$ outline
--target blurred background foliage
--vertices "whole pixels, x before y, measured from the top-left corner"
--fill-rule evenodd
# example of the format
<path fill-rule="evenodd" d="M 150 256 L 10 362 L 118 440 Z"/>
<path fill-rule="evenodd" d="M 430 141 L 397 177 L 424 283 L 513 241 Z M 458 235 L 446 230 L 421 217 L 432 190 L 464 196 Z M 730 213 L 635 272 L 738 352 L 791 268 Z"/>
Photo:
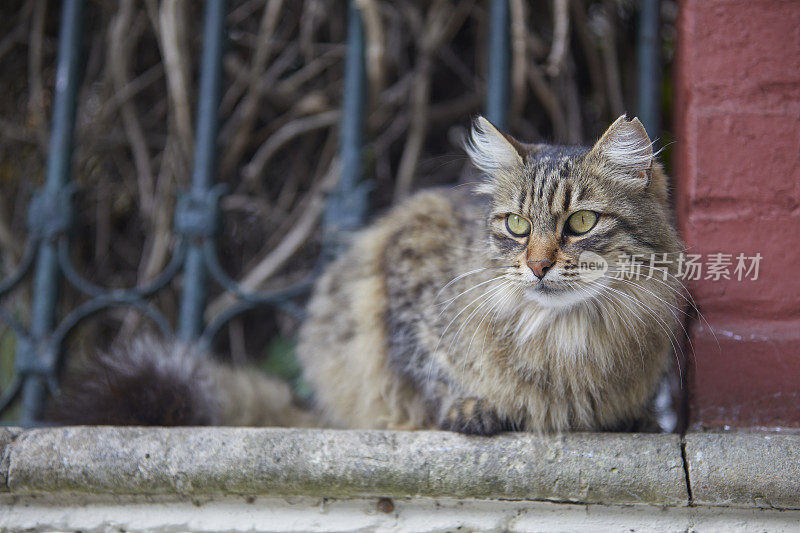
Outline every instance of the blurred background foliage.
<path fill-rule="evenodd" d="M 225 55 L 217 179 L 231 192 L 222 199 L 224 227 L 219 239 L 220 256 L 227 271 L 249 288 L 276 288 L 305 277 L 315 263 L 321 245 L 321 216 L 325 194 L 335 182 L 346 29 L 345 0 L 239 0 L 229 2 L 227 21 L 229 43 Z M 86 11 L 84 76 L 78 99 L 73 178 L 79 187 L 77 224 L 72 242 L 72 259 L 84 276 L 102 286 L 127 287 L 149 280 L 167 264 L 175 243 L 171 230 L 176 194 L 190 184 L 203 6 L 194 0 L 89 1 Z M 364 179 L 371 181 L 371 212 L 377 213 L 417 188 L 467 181 L 470 173 L 461 145 L 472 117 L 483 111 L 489 6 L 488 0 L 358 0 L 365 24 L 368 91 Z M 591 142 L 621 113 L 635 114 L 637 2 L 628 0 L 510 0 L 511 67 L 509 131 L 525 141 Z M 43 183 L 56 64 L 59 1 L 4 1 L 0 7 L 0 242 L 0 278 L 18 262 L 25 243 L 27 206 L 33 191 Z M 259 309 L 235 319 L 217 336 L 214 349 L 237 363 L 270 355 L 266 368 L 293 379 L 298 372 L 290 356 L 298 319 L 273 309 Z M 145 319 L 121 308 L 86 322 L 69 340 L 71 350 L 88 352 L 149 327 Z M 663 1 L 664 125 L 669 129 L 670 68 L 674 38 L 675 1 Z M 0 389 L 12 372 L 14 338 L 0 321 Z M 3 300 L 5 306 L 27 323 L 31 297 L 25 284 Z M 157 306 L 175 319 L 179 280 L 154 297 Z M 206 317 L 213 316 L 232 301 L 213 286 Z M 85 298 L 64 286 L 61 296 L 62 314 Z"/>

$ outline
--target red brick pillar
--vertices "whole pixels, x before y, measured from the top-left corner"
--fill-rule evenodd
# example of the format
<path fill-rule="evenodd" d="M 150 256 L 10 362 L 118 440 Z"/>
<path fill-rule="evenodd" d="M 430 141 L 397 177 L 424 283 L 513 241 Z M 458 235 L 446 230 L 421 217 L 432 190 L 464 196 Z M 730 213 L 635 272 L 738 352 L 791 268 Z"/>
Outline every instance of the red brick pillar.
<path fill-rule="evenodd" d="M 688 283 L 701 310 L 716 336 L 702 320 L 695 321 L 690 330 L 694 351 L 690 385 L 690 424 L 707 427 L 732 426 L 800 426 L 800 2 L 789 0 L 685 0 L 680 2 L 676 92 L 676 199 L 680 228 L 690 254 L 701 254 L 704 268 L 702 279 Z M 761 253 L 758 279 L 737 280 L 734 271 L 740 252 L 749 258 Z M 709 260 L 714 253 L 731 254 L 730 279 L 706 279 Z"/>

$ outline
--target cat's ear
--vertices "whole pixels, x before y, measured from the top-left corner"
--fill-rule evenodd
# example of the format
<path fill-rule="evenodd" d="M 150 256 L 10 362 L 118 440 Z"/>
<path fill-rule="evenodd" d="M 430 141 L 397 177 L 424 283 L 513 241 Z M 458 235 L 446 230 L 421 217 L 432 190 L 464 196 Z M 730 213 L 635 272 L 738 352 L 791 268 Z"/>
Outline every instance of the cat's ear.
<path fill-rule="evenodd" d="M 506 172 L 521 168 L 523 164 L 523 148 L 515 139 L 502 133 L 484 117 L 478 116 L 473 125 L 470 136 L 465 145 L 466 151 L 476 168 L 490 175 L 495 175 L 499 172 Z"/>
<path fill-rule="evenodd" d="M 625 184 L 645 187 L 649 184 L 654 155 L 651 141 L 642 123 L 636 117 L 629 121 L 623 114 L 610 126 L 593 147 L 590 153 L 601 174 Z"/>

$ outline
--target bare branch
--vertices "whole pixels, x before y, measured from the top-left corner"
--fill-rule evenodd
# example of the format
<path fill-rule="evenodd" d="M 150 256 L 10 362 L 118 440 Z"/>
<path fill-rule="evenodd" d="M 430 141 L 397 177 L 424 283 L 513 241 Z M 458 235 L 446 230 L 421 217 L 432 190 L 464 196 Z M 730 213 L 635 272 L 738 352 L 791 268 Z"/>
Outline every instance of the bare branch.
<path fill-rule="evenodd" d="M 620 75 L 618 65 L 618 58 L 615 41 L 616 37 L 614 19 L 614 7 L 613 2 L 605 1 L 604 6 L 603 15 L 598 21 L 602 52 L 608 95 L 612 116 L 619 116 L 625 112 Z"/>
<path fill-rule="evenodd" d="M 569 0 L 553 0 L 554 8 L 554 21 L 553 40 L 547 62 L 546 70 L 549 75 L 555 77 L 560 73 L 568 49 L 569 29 Z"/>
<path fill-rule="evenodd" d="M 258 42 L 249 73 L 249 82 L 247 90 L 243 99 L 233 112 L 239 123 L 237 130 L 228 144 L 220 168 L 221 175 L 228 175 L 238 163 L 247 145 L 251 132 L 256 120 L 261 94 L 259 83 L 261 74 L 265 69 L 273 47 L 272 39 L 277 25 L 283 4 L 283 0 L 269 0 L 264 9 L 259 29 Z"/>
<path fill-rule="evenodd" d="M 566 141 L 568 136 L 568 129 L 565 116 L 555 92 L 549 86 L 545 80 L 543 73 L 538 65 L 531 64 L 528 73 L 528 79 L 534 93 L 542 105 L 552 124 L 555 138 L 560 141 Z"/>
<path fill-rule="evenodd" d="M 511 118 L 520 116 L 525 105 L 527 90 L 526 84 L 528 59 L 527 55 L 526 36 L 528 34 L 526 4 L 525 0 L 510 0 L 509 4 L 510 12 L 510 35 L 512 64 L 511 69 L 511 95 L 510 114 Z"/>
<path fill-rule="evenodd" d="M 356 0 L 356 4 L 360 8 L 365 30 L 365 59 L 369 90 L 368 92 L 370 102 L 375 102 L 383 88 L 385 83 L 384 71 L 385 67 L 385 33 L 375 0 Z"/>
<path fill-rule="evenodd" d="M 192 56 L 186 42 L 185 29 L 187 25 L 185 20 L 186 4 L 185 0 L 164 0 L 158 9 L 155 4 L 155 0 L 147 0 L 147 5 L 153 25 L 156 29 L 165 67 L 170 106 L 171 119 L 175 125 L 183 158 L 188 162 L 193 152 L 193 130 L 191 118 L 190 77 L 190 65 L 189 60 Z"/>
<path fill-rule="evenodd" d="M 592 88 L 594 92 L 593 99 L 600 112 L 604 110 L 606 99 L 606 92 L 600 55 L 596 46 L 588 24 L 587 17 L 581 0 L 573 0 L 570 4 L 575 31 L 579 41 L 588 70 Z"/>
<path fill-rule="evenodd" d="M 246 180 L 252 182 L 258 179 L 272 156 L 287 143 L 299 135 L 335 124 L 340 120 L 341 114 L 340 110 L 333 110 L 306 117 L 300 118 L 290 122 L 279 129 L 261 145 L 251 160 L 244 168 L 242 173 Z"/>
<path fill-rule="evenodd" d="M 134 10 L 133 0 L 123 0 L 117 13 L 110 24 L 108 39 L 109 53 L 107 57 L 107 67 L 111 74 L 115 89 L 120 92 L 127 86 L 130 78 L 129 67 L 129 59 L 132 55 L 133 46 L 138 38 L 137 34 L 130 31 L 133 26 Z M 153 199 L 155 182 L 150 162 L 150 157 L 142 126 L 139 121 L 137 113 L 131 100 L 126 98 L 121 105 L 121 111 L 125 132 L 130 142 L 138 177 L 137 182 L 139 189 L 139 203 L 144 219 L 149 220 L 153 207 Z"/>
<path fill-rule="evenodd" d="M 435 51 L 447 37 L 453 34 L 460 27 L 473 3 L 471 0 L 462 1 L 454 8 L 444 1 L 438 0 L 428 10 L 415 72 L 415 79 L 412 84 L 411 97 L 412 106 L 410 127 L 398 169 L 394 192 L 394 200 L 397 201 L 407 196 L 411 190 L 418 160 L 424 142 L 428 124 L 427 111 L 429 104 L 431 78 L 433 66 L 433 58 Z"/>

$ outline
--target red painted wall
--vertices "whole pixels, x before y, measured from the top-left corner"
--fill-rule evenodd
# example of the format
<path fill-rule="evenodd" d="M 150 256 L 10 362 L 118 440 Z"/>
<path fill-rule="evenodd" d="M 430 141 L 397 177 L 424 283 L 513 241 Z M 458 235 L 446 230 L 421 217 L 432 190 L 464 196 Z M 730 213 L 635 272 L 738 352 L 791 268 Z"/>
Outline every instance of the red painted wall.
<path fill-rule="evenodd" d="M 791 0 L 692 0 L 680 2 L 676 89 L 676 200 L 680 227 L 689 253 L 702 254 L 704 264 L 709 253 L 733 253 L 732 275 L 738 253 L 762 255 L 758 280 L 699 280 L 688 284 L 715 336 L 702 320 L 694 322 L 690 331 L 694 354 L 690 385 L 690 424 L 697 426 L 800 426 L 800 2 Z"/>

